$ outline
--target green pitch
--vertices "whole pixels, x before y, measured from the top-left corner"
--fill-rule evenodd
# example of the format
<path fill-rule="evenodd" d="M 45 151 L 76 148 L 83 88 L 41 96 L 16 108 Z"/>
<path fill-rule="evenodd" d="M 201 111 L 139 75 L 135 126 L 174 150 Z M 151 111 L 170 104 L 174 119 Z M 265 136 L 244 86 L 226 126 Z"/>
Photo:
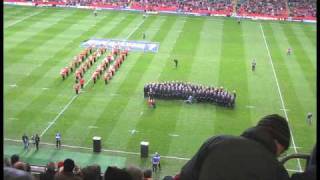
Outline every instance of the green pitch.
<path fill-rule="evenodd" d="M 55 161 L 70 157 L 82 166 L 99 162 L 103 172 L 108 164 L 122 167 L 131 164 L 145 168 L 151 168 L 150 159 L 140 159 L 140 141 L 149 141 L 149 155 L 158 152 L 162 155 L 162 171 L 154 177 L 159 178 L 177 173 L 185 162 L 196 152 L 204 140 L 214 135 L 225 134 L 239 135 L 247 128 L 256 124 L 259 118 L 267 114 L 277 113 L 288 117 L 294 140 L 287 154 L 298 152 L 309 153 L 316 141 L 316 26 L 311 24 L 263 21 L 242 21 L 240 26 L 235 19 L 227 18 L 172 16 L 162 15 L 149 16 L 145 20 L 141 14 L 124 12 L 100 11 L 96 18 L 90 10 L 4 6 L 4 152 L 6 156 L 18 153 L 32 164 L 43 165 L 50 161 Z M 147 41 L 160 42 L 159 53 L 145 53 L 131 52 L 109 84 L 105 85 L 101 79 L 94 85 L 91 80 L 77 97 L 74 91 L 74 73 L 63 82 L 59 73 L 82 49 L 80 43 L 93 37 L 102 38 L 141 40 L 144 32 Z M 236 109 L 229 109 L 209 104 L 186 104 L 181 101 L 157 100 L 157 109 L 149 109 L 143 95 L 143 85 L 153 81 L 170 81 L 173 80 L 189 81 L 193 83 L 214 86 L 222 86 L 230 91 L 237 90 Z M 14 140 L 20 140 L 24 132 L 30 136 L 36 133 L 42 135 L 40 149 L 37 153 L 32 149 L 24 152 L 22 143 Z M 102 148 L 106 150 L 95 156 L 92 151 L 92 136 L 102 136 Z M 66 145 L 60 150 L 55 150 L 55 135 L 59 131 L 62 135 L 62 145 Z M 291 170 L 298 170 L 298 162 L 294 160 L 285 167 Z M 313 113 L 313 122 L 310 127 L 306 122 L 306 115 L 309 111 Z M 87 83 L 96 66 L 101 59 L 84 75 Z M 251 72 L 251 60 L 256 57 L 256 72 Z M 179 68 L 174 67 L 173 58 L 179 59 Z M 293 49 L 292 55 L 288 56 L 286 51 L 289 47 Z"/>

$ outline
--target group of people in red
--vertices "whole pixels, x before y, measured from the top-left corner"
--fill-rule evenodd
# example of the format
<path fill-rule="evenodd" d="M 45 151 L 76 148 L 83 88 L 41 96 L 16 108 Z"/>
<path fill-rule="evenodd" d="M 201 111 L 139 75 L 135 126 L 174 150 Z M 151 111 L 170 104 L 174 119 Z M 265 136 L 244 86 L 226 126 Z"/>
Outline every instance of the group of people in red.
<path fill-rule="evenodd" d="M 84 49 L 79 55 L 75 56 L 73 60 L 70 62 L 69 66 L 67 66 L 61 69 L 60 74 L 63 80 L 77 68 L 78 68 L 83 61 L 92 53 L 93 49 L 92 47 L 87 47 L 89 48 Z"/>
<path fill-rule="evenodd" d="M 83 77 L 85 72 L 96 62 L 98 58 L 106 52 L 106 48 L 99 48 L 90 56 L 89 56 L 87 60 L 82 64 L 78 70 L 76 70 L 75 75 L 75 83 L 76 83 L 74 87 L 77 95 L 79 92 L 80 88 L 83 88 L 84 86 L 85 81 Z"/>
<path fill-rule="evenodd" d="M 124 61 L 128 55 L 128 51 L 127 49 L 122 51 L 117 47 L 115 47 L 112 51 L 107 57 L 104 61 L 106 62 L 106 61 L 110 62 L 110 61 L 115 59 L 114 63 L 110 66 L 108 70 L 105 72 L 104 77 L 105 84 L 107 84 L 115 74 L 115 72 L 119 69 L 121 65 Z M 102 73 L 101 70 L 100 72 Z"/>

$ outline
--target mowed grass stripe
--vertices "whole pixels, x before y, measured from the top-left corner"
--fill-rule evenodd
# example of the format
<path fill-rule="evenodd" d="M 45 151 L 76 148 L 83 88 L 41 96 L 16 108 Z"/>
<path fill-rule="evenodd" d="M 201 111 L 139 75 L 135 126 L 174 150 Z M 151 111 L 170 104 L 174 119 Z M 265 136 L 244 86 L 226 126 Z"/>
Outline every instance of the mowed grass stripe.
<path fill-rule="evenodd" d="M 39 109 L 44 108 L 53 100 L 64 90 L 66 92 L 64 88 L 58 88 L 58 93 L 54 87 L 59 87 L 59 81 L 62 82 L 58 74 L 59 71 L 57 69 L 57 77 L 53 80 L 52 84 L 44 84 L 45 87 L 54 88 L 45 92 L 39 88 L 38 93 L 40 94 L 34 94 L 30 100 L 25 103 L 27 104 L 23 109 L 20 105 L 21 110 L 17 111 L 17 118 L 26 119 L 30 118 L 31 119 L 36 120 L 36 118 L 42 119 L 37 116 L 42 113 L 31 113 L 39 111 Z M 20 87 L 16 90 L 11 93 L 8 93 L 6 97 L 9 99 L 15 97 L 16 100 L 20 96 L 22 97 L 27 94 L 29 90 L 33 92 L 34 91 L 33 87 L 37 81 L 45 81 L 37 84 L 42 84 L 47 82 L 47 80 L 42 78 L 44 78 L 43 75 L 46 71 L 51 68 L 59 62 L 59 57 L 66 55 L 70 51 L 65 51 L 64 54 L 60 54 L 63 50 L 55 54 L 56 58 L 51 61 L 45 61 L 40 67 L 32 72 L 32 78 L 28 77 L 18 85 Z M 77 20 L 81 20 L 80 16 Z M 20 94 L 14 94 L 18 92 Z M 21 92 L 22 88 L 24 90 Z M 21 89 L 20 84 L 22 87 Z M 46 116 L 42 117 L 43 118 Z"/>
<path fill-rule="evenodd" d="M 12 48 L 6 51 L 7 53 L 3 54 L 5 59 L 10 59 L 10 64 L 11 66 L 21 61 L 26 54 L 32 53 L 36 53 L 35 50 L 42 45 L 59 34 L 63 32 L 69 28 L 71 23 L 75 23 L 79 21 L 83 18 L 89 15 L 89 13 L 88 12 L 78 11 L 74 11 L 72 14 L 60 20 L 54 24 L 32 36 L 18 44 Z M 5 66 L 7 65 L 6 62 L 8 62 L 9 61 L 5 61 Z"/>
<path fill-rule="evenodd" d="M 107 140 L 112 146 L 116 146 L 116 148 L 131 151 L 137 151 L 136 147 L 135 149 L 128 148 L 128 142 L 136 133 L 131 134 L 130 130 L 138 130 L 138 133 L 144 133 L 142 129 L 137 129 L 136 124 L 139 122 L 141 114 L 145 108 L 145 102 L 143 96 L 142 90 L 144 86 L 145 78 L 148 78 L 147 72 L 153 64 L 157 55 L 156 53 L 140 53 L 133 67 L 130 71 L 126 76 L 126 79 L 122 82 L 121 86 L 122 92 L 121 90 L 121 95 L 125 95 L 128 100 L 126 106 L 122 108 L 122 112 L 117 115 L 114 119 L 118 119 L 112 131 L 109 135 Z M 153 42 L 160 37 L 166 38 L 166 36 L 160 29 L 160 27 L 172 28 L 172 19 L 168 20 L 169 19 L 159 16 L 150 16 L 147 18 L 152 18 L 154 19 L 151 24 L 146 27 L 144 26 L 140 28 L 133 34 L 132 39 L 137 39 L 142 38 L 141 36 L 142 32 L 147 32 L 147 36 L 146 39 Z M 158 27 L 159 31 L 155 31 L 151 32 L 148 30 L 153 27 Z M 122 71 L 127 69 L 121 69 Z"/>
<path fill-rule="evenodd" d="M 26 8 L 22 6 L 23 7 L 8 7 L 4 6 L 4 11 L 3 18 L 4 22 L 8 22 L 9 24 L 13 22 L 17 19 L 19 19 L 25 16 L 29 15 L 33 13 L 33 11 L 30 11 L 30 8 Z"/>
<path fill-rule="evenodd" d="M 190 158 L 198 149 L 203 141 L 214 134 L 214 121 L 216 114 L 216 106 L 208 103 L 195 103 L 191 105 L 183 103 L 183 108 L 181 108 L 177 122 L 176 128 L 171 136 L 173 136 L 170 145 L 170 149 L 168 154 L 173 156 L 186 157 Z M 223 20 L 219 19 L 212 20 L 211 18 L 206 18 L 201 32 L 191 71 L 187 77 L 190 82 L 197 84 L 201 84 L 209 86 L 216 86 L 219 77 L 219 64 L 217 60 L 220 58 L 222 35 Z"/>
<path fill-rule="evenodd" d="M 296 35 L 293 31 L 292 27 L 287 25 L 283 25 L 281 26 L 283 30 L 283 31 L 286 36 L 288 41 L 293 49 L 293 54 L 292 54 L 295 58 L 303 73 L 306 80 L 307 80 L 309 87 L 312 92 L 312 94 L 315 94 L 316 87 L 315 86 L 316 84 L 314 83 L 315 81 L 314 77 L 316 76 L 316 66 L 310 61 L 312 61 L 307 54 L 303 47 L 304 46 L 308 46 L 308 44 L 304 43 L 303 46 L 297 38 Z"/>
<path fill-rule="evenodd" d="M 26 76 L 26 75 L 21 78 L 14 78 L 16 79 L 15 83 L 20 87 L 26 87 L 30 86 L 30 78 L 34 82 L 42 78 L 58 79 L 53 85 L 47 82 L 46 86 L 51 88 L 56 86 L 61 81 L 60 77 L 59 72 L 62 67 L 67 66 L 73 57 L 82 51 L 79 47 L 80 42 L 84 39 L 88 39 L 99 30 L 98 26 L 99 27 L 103 24 L 107 25 L 109 21 L 113 21 L 115 13 L 110 15 L 111 16 L 107 16 L 96 23 L 94 23 L 94 26 L 87 26 L 82 28 L 83 32 L 78 37 L 74 37 L 68 41 L 66 45 L 62 46 L 61 42 L 64 41 L 56 40 L 60 47 L 54 50 L 52 55 L 47 57 L 41 65 L 34 69 L 30 74 Z M 71 74 L 71 77 L 64 80 L 69 83 L 74 82 L 74 78 Z M 49 72 L 53 68 L 53 76 L 46 77 L 45 74 Z M 5 94 L 8 95 L 7 93 L 9 88 L 5 86 Z M 6 75 L 11 75 L 10 71 L 5 70 Z M 14 97 L 21 96 L 20 92 L 17 94 L 13 94 Z M 74 23 L 69 29 L 73 29 Z M 84 29 L 89 27 L 89 29 Z M 14 72 L 14 69 L 11 70 Z M 59 37 L 60 39 L 60 34 Z M 33 62 L 36 63 L 38 62 Z"/>
<path fill-rule="evenodd" d="M 69 55 L 66 57 L 73 57 L 73 55 L 75 55 L 81 51 L 71 54 L 70 51 L 75 47 L 79 46 L 80 42 L 84 39 L 88 39 L 95 35 L 100 29 L 99 27 L 104 26 L 108 26 L 113 20 L 119 16 L 119 14 L 115 13 L 112 14 L 108 15 L 96 22 L 95 22 L 93 26 L 88 26 L 86 27 L 91 27 L 87 30 L 84 29 L 83 34 L 82 34 L 76 38 L 63 49 L 60 53 L 55 59 L 59 59 L 58 56 L 65 55 Z M 73 87 L 75 79 L 74 78 L 74 73 L 72 73 L 70 77 L 68 77 L 63 83 L 61 79 L 61 78 L 57 73 L 57 82 L 60 84 L 64 84 L 65 88 L 63 89 L 67 91 L 68 92 L 72 92 L 67 94 L 69 95 L 68 101 L 74 94 L 74 92 Z M 85 80 L 88 81 L 91 77 L 92 72 L 94 71 L 96 66 L 100 63 L 101 59 L 100 60 L 100 61 L 95 63 L 85 74 Z M 58 95 L 62 92 L 57 92 L 56 94 Z M 48 107 L 48 112 L 51 108 L 53 107 Z M 115 26 L 109 26 L 109 28 L 111 27 L 116 28 Z M 55 115 L 56 116 L 59 112 L 56 112 Z M 54 103 L 58 105 L 59 102 Z M 65 105 L 68 102 L 64 102 Z M 48 136 L 44 136 L 45 139 Z M 104 57 L 106 54 L 102 56 Z M 57 71 L 55 72 L 58 72 L 58 68 Z"/>
<path fill-rule="evenodd" d="M 245 54 L 243 32 L 243 28 L 244 24 L 239 25 L 233 20 L 225 19 L 223 27 L 223 37 L 221 51 L 221 56 L 219 60 L 220 64 L 219 78 L 219 82 L 216 86 L 222 86 L 229 91 L 236 90 L 237 96 L 235 103 L 235 108 L 233 109 L 217 106 L 217 112 L 216 119 L 214 119 L 214 129 L 215 134 L 240 134 L 244 128 L 248 127 L 248 124 L 251 124 L 250 117 L 250 109 L 241 109 L 250 103 L 249 99 L 248 78 L 249 74 L 246 61 Z M 241 119 L 239 124 L 239 116 Z M 242 110 L 237 110 L 239 108 Z"/>
<path fill-rule="evenodd" d="M 73 131 L 68 131 L 68 129 L 74 129 L 74 126 L 78 126 L 77 125 L 81 126 L 87 123 L 77 123 L 71 122 L 69 121 L 70 117 L 73 117 L 78 118 L 78 122 L 83 121 L 85 121 L 90 122 L 90 126 L 96 126 L 93 124 L 95 119 L 90 119 L 90 121 L 87 118 L 83 117 L 82 113 L 78 113 L 81 112 L 85 112 L 86 108 L 91 103 L 90 94 L 81 94 L 80 98 L 77 99 L 69 108 L 63 115 L 57 124 L 50 129 L 49 130 L 47 134 L 47 136 L 53 135 L 56 131 L 60 131 L 62 129 L 66 130 L 63 132 L 66 136 L 65 141 L 70 143 L 71 144 L 77 143 L 78 144 L 87 143 L 87 139 L 84 137 L 90 137 L 92 136 L 88 136 L 82 137 L 84 138 L 75 138 L 74 136 L 80 137 L 79 136 L 79 134 L 75 134 L 71 132 Z M 125 24 L 122 24 L 124 21 L 122 21 L 110 31 L 109 30 L 109 34 L 116 36 L 123 33 L 122 30 L 125 29 Z M 94 71 L 96 66 L 98 65 L 100 61 L 99 61 L 87 72 L 85 77 L 86 81 L 89 81 L 91 77 L 92 72 Z M 135 22 L 135 16 L 131 16 L 129 14 L 125 21 L 126 25 L 130 24 L 134 22 Z M 89 93 L 95 93 L 90 90 L 94 87 L 90 84 L 88 84 L 88 85 L 84 90 Z M 96 111 L 93 113 L 95 114 L 98 112 Z M 90 131 L 91 130 L 86 131 L 89 133 Z M 90 114 L 90 112 L 87 113 Z M 79 118 L 77 117 L 80 116 Z"/>
<path fill-rule="evenodd" d="M 40 87 L 38 88 L 40 89 L 35 89 L 31 86 L 32 84 L 31 79 L 34 83 L 35 80 L 42 80 L 43 76 L 43 74 L 53 67 L 61 62 L 64 63 L 59 59 L 63 58 L 62 59 L 67 55 L 71 57 L 75 54 L 74 53 L 80 53 L 75 51 L 72 53 L 74 54 L 67 54 L 75 48 L 73 47 L 78 47 L 78 45 L 81 39 L 81 37 L 79 37 L 78 42 L 74 42 L 74 41 L 68 44 L 59 51 L 50 59 L 46 61 L 38 68 L 31 73 L 31 76 L 34 78 L 27 77 L 21 82 L 28 88 L 29 86 L 31 90 L 33 90 L 42 91 Z M 55 81 L 48 84 L 42 85 L 50 88 L 54 88 L 51 91 L 51 89 L 47 91 L 42 93 L 39 97 L 46 99 L 47 94 L 51 94 L 56 96 L 60 94 L 62 90 L 72 91 L 72 85 L 70 85 L 70 89 L 64 88 L 56 88 L 60 91 L 56 91 L 55 87 L 59 86 L 64 87 L 61 83 L 61 79 L 59 74 L 59 70 L 57 69 L 55 73 L 56 76 L 57 77 L 51 80 Z M 92 27 L 91 30 L 96 31 L 95 27 Z M 19 88 L 19 89 L 23 89 L 25 90 L 22 92 L 28 92 L 23 88 Z M 35 105 L 36 104 L 40 102 L 34 101 Z M 59 65 L 63 67 L 65 63 Z M 14 93 L 15 100 L 17 95 L 15 94 Z M 49 81 L 45 80 L 44 81 L 48 83 L 48 82 Z M 40 106 L 44 108 L 47 106 Z M 50 103 L 48 103 L 44 105 L 48 105 Z M 72 82 L 74 81 L 72 78 Z M 53 97 L 51 100 L 54 99 Z M 86 31 L 89 32 L 91 31 Z M 64 94 L 66 93 L 61 93 Z"/>
<path fill-rule="evenodd" d="M 37 53 L 37 49 L 42 47 L 42 45 L 55 38 L 61 33 L 62 33 L 71 27 L 71 25 L 63 22 L 65 20 L 61 20 L 61 22 L 57 24 L 54 24 L 49 27 L 58 26 L 62 26 L 58 28 L 56 28 L 60 31 L 53 30 L 50 32 L 48 27 L 47 34 L 48 37 L 43 37 L 39 38 L 39 41 L 35 41 L 35 42 L 30 44 L 31 45 L 24 45 L 28 47 L 23 48 L 25 49 L 29 49 L 29 47 L 33 47 L 35 49 L 30 49 L 29 53 L 24 51 L 24 50 L 20 51 L 16 49 L 15 53 L 11 52 L 8 52 L 15 54 L 12 56 L 20 56 L 21 58 L 26 56 L 31 53 Z M 23 88 L 27 88 L 37 80 L 43 78 L 43 72 L 47 72 L 42 70 L 44 70 L 44 66 L 39 65 L 36 69 L 31 72 L 30 77 L 27 76 L 21 81 L 19 83 L 15 82 L 18 86 Z M 19 96 L 23 96 L 23 94 L 16 92 L 20 90 L 21 89 L 17 88 L 12 91 L 8 91 L 5 95 L 9 97 L 15 96 L 15 97 Z M 78 22 L 83 18 L 89 14 L 81 14 L 79 17 L 74 14 L 69 18 L 76 18 L 75 23 Z M 56 62 L 52 61 L 47 61 L 44 65 L 48 64 L 47 69 L 52 68 L 52 64 L 53 65 L 60 60 L 55 58 Z M 14 57 L 10 57 L 4 62 L 11 61 L 9 62 L 14 61 Z M 14 66 L 5 66 L 7 70 L 8 69 L 14 68 Z M 36 42 L 43 42 L 38 44 Z M 32 61 L 31 57 L 29 61 Z M 15 63 L 20 63 L 19 61 Z M 27 62 L 22 62 L 25 63 Z M 25 89 L 24 92 L 26 91 Z"/>
<path fill-rule="evenodd" d="M 120 114 L 122 114 L 130 99 L 133 92 L 128 92 L 128 90 L 134 89 L 139 77 L 137 77 L 135 73 L 131 73 L 136 70 L 134 69 L 137 67 L 137 63 L 141 62 L 141 54 L 132 56 L 131 52 L 121 67 L 108 85 L 104 85 L 103 89 L 108 89 L 116 83 L 118 87 L 115 91 L 113 90 L 106 94 L 105 98 L 106 100 L 104 105 L 101 110 L 102 110 L 98 116 L 95 120 L 91 122 L 93 126 L 100 127 L 96 130 L 90 130 L 90 134 L 98 133 L 99 134 L 103 134 L 103 144 L 109 147 L 113 147 L 108 140 L 110 133 L 114 130 L 114 126 L 118 123 Z M 119 28 L 123 29 L 123 34 L 124 32 L 128 33 L 127 28 L 132 30 L 127 36 L 133 32 L 134 34 L 138 33 L 140 29 L 144 29 L 148 28 L 151 24 L 155 22 L 155 18 L 147 18 L 141 25 L 135 22 L 142 20 L 140 16 L 135 16 L 134 23 L 130 23 L 126 28 L 121 28 L 124 26 L 119 26 Z M 117 142 L 117 147 L 121 146 L 119 142 Z M 136 27 L 130 27 L 135 23 Z M 126 84 L 130 83 L 129 88 Z M 138 31 L 134 29 L 138 27 Z M 109 129 L 106 133 L 105 129 Z M 115 94 L 111 97 L 110 94 Z M 129 37 L 130 39 L 133 37 Z"/>
<path fill-rule="evenodd" d="M 313 44 L 315 47 L 317 44 L 317 30 L 315 25 L 311 25 L 307 24 L 309 25 L 303 24 L 298 24 L 300 25 L 292 24 L 299 27 L 305 34 Z"/>
<path fill-rule="evenodd" d="M 291 26 L 291 27 L 296 36 L 296 37 L 299 41 L 302 46 L 302 47 L 306 53 L 306 54 L 311 61 L 316 70 L 317 61 L 316 56 L 317 55 L 316 48 L 316 44 L 315 44 L 312 42 L 310 40 L 307 36 L 303 30 L 300 26 L 292 25 Z"/>
<path fill-rule="evenodd" d="M 28 29 L 32 28 L 34 32 L 36 32 L 40 30 L 37 28 L 35 28 L 35 24 L 43 24 L 43 22 L 50 22 L 51 18 L 56 16 L 59 15 L 59 11 L 54 11 L 49 9 L 45 9 L 39 8 L 41 9 L 29 9 L 27 10 L 33 14 L 39 12 L 39 13 L 29 17 L 18 23 L 8 28 L 4 28 L 4 35 L 5 39 L 9 38 L 15 40 L 16 37 L 13 35 L 16 35 L 18 33 L 23 33 Z M 24 16 L 19 16 L 14 22 L 16 22 L 26 17 Z M 13 22 L 11 22 L 7 24 L 9 25 L 13 23 Z M 3 22 L 7 22 L 6 20 Z M 64 17 L 63 15 L 62 18 Z M 37 31 L 34 30 L 36 29 Z"/>
<path fill-rule="evenodd" d="M 281 55 L 287 68 L 290 75 L 290 77 L 287 77 L 296 80 L 293 82 L 300 82 L 293 84 L 296 93 L 307 92 L 304 96 L 300 96 L 296 97 L 303 105 L 305 103 L 302 103 L 307 101 L 307 102 L 312 99 L 315 91 L 310 87 L 310 83 L 306 77 L 306 73 L 305 71 L 306 69 L 301 68 L 300 61 L 301 57 L 297 56 L 300 53 L 293 53 L 292 55 L 288 56 L 285 51 L 281 54 Z M 274 34 L 275 37 L 280 49 L 282 49 L 286 50 L 286 47 L 292 46 L 290 45 L 293 44 L 289 42 L 290 36 L 288 37 L 280 26 L 275 26 L 275 24 L 270 26 L 272 27 L 272 28 L 275 33 Z"/>
<path fill-rule="evenodd" d="M 248 126 L 254 126 L 260 118 L 267 114 L 278 113 L 282 114 L 281 108 L 281 102 L 279 96 L 278 91 L 273 74 L 272 67 L 270 63 L 268 52 L 265 43 L 259 22 L 246 21 L 242 21 L 243 34 L 245 54 L 246 66 L 246 70 L 248 73 L 248 105 L 237 106 L 237 110 L 241 111 L 244 109 L 250 110 L 251 120 L 251 124 L 248 124 Z M 257 66 L 255 72 L 252 72 L 251 67 L 253 58 L 256 58 Z M 241 117 L 239 117 L 239 121 L 242 121 Z M 245 125 L 243 129 L 246 129 Z"/>
<path fill-rule="evenodd" d="M 290 120 L 290 126 L 295 138 L 296 146 L 301 147 L 311 147 L 311 142 L 307 139 L 315 136 L 312 135 L 315 135 L 313 131 L 310 131 L 304 122 L 301 123 L 301 121 L 304 121 L 306 110 L 308 105 L 312 106 L 312 104 L 302 104 L 296 97 L 303 96 L 307 95 L 303 92 L 296 92 L 294 87 L 294 83 L 299 83 L 292 79 L 290 76 L 288 68 L 285 64 L 282 55 L 284 53 L 279 46 L 278 42 L 277 42 L 274 34 L 279 32 L 273 32 L 270 23 L 264 23 L 263 27 L 266 37 L 267 42 L 269 45 L 270 52 L 272 57 L 279 83 L 281 89 L 283 93 L 284 102 L 287 109 L 291 109 L 287 113 Z M 287 153 L 294 153 L 293 149 L 289 149 Z M 305 152 L 305 150 L 301 149 L 296 149 L 300 152 Z M 305 133 L 306 131 L 311 132 L 306 134 Z"/>
<path fill-rule="evenodd" d="M 176 122 L 179 116 L 179 112 L 182 107 L 181 101 L 169 100 L 157 100 L 157 108 L 153 110 L 154 112 L 148 113 L 149 109 L 148 110 L 146 106 L 147 111 L 146 114 L 141 117 L 135 129 L 143 130 L 142 135 L 138 136 L 134 136 L 129 142 L 129 147 L 138 148 L 136 144 L 139 144 L 141 140 L 146 140 L 150 142 L 150 148 L 151 152 L 157 151 L 163 155 L 168 155 L 172 138 L 169 134 L 174 134 L 176 127 Z M 186 76 L 191 70 L 191 65 L 193 62 L 196 49 L 199 39 L 199 35 L 201 31 L 204 21 L 204 19 L 190 18 L 186 18 L 186 21 L 183 26 L 182 31 L 178 36 L 175 44 L 170 54 L 169 59 L 165 62 L 165 66 L 164 66 L 160 75 L 157 79 L 160 81 L 169 80 L 165 77 L 172 75 L 171 78 L 174 78 L 176 80 L 186 80 Z M 172 54 L 182 54 L 188 51 L 189 56 L 190 55 L 188 59 L 184 59 L 185 65 L 181 67 L 180 76 L 179 78 L 175 69 L 172 69 L 172 61 L 173 57 Z M 191 40 L 195 44 L 186 46 L 185 45 L 185 41 L 187 38 L 191 38 Z M 182 50 L 179 46 L 185 46 Z M 155 140 L 157 141 L 150 141 Z"/>
<path fill-rule="evenodd" d="M 120 149 L 131 151 L 138 151 L 137 145 L 130 147 L 129 143 L 128 143 L 131 139 L 146 133 L 145 129 L 141 129 L 136 125 L 140 120 L 142 115 L 144 115 L 140 113 L 146 113 L 145 110 L 146 106 L 142 91 L 147 78 L 150 78 L 147 73 L 148 73 L 149 69 L 153 67 L 153 63 L 156 61 L 157 53 L 149 53 L 145 54 L 141 53 L 136 62 L 134 66 L 127 75 L 125 80 L 122 84 L 122 95 L 126 95 L 129 100 L 126 105 L 118 116 L 114 118 L 118 120 L 109 136 L 107 141 L 113 146 Z M 141 31 L 148 33 L 147 40 L 154 42 L 162 42 L 166 36 L 168 32 L 172 27 L 174 23 L 176 18 L 166 18 L 158 16 L 150 16 L 147 18 L 157 18 L 149 26 L 145 28 L 141 28 L 134 34 L 132 38 L 141 38 Z M 153 29 L 153 27 L 158 27 L 159 31 L 150 32 L 149 29 Z M 137 133 L 131 133 L 130 130 L 137 130 Z M 154 77 L 155 73 L 151 76 Z M 120 141 L 122 143 L 117 143 Z"/>

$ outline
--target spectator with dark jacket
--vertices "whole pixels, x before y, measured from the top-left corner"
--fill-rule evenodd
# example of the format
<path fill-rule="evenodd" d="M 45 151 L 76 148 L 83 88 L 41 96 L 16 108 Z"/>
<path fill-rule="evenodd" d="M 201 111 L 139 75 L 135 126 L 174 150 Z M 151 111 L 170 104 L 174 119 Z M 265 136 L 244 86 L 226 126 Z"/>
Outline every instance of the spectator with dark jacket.
<path fill-rule="evenodd" d="M 49 162 L 47 165 L 44 173 L 40 174 L 40 180 L 54 180 L 54 178 L 56 171 L 55 163 L 53 162 Z"/>
<path fill-rule="evenodd" d="M 277 158 L 280 154 L 287 150 L 290 144 L 290 130 L 286 119 L 276 114 L 264 116 L 256 126 L 248 129 L 239 136 L 222 135 L 209 138 L 200 148 L 198 152 L 194 155 L 192 159 L 183 166 L 180 173 L 180 180 L 236 180 L 288 180 L 289 176 L 287 171 Z"/>

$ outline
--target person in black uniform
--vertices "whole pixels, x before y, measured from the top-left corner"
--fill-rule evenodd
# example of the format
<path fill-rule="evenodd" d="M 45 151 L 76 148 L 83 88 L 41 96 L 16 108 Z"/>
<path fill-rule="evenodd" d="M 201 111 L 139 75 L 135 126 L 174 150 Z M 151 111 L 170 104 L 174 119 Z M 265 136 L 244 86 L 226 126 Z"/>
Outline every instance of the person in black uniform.
<path fill-rule="evenodd" d="M 175 67 L 176 69 L 178 66 L 178 60 L 176 59 L 174 59 Z"/>
<path fill-rule="evenodd" d="M 38 135 L 39 134 L 36 134 L 35 139 L 36 150 L 40 149 L 39 148 L 40 138 Z"/>

